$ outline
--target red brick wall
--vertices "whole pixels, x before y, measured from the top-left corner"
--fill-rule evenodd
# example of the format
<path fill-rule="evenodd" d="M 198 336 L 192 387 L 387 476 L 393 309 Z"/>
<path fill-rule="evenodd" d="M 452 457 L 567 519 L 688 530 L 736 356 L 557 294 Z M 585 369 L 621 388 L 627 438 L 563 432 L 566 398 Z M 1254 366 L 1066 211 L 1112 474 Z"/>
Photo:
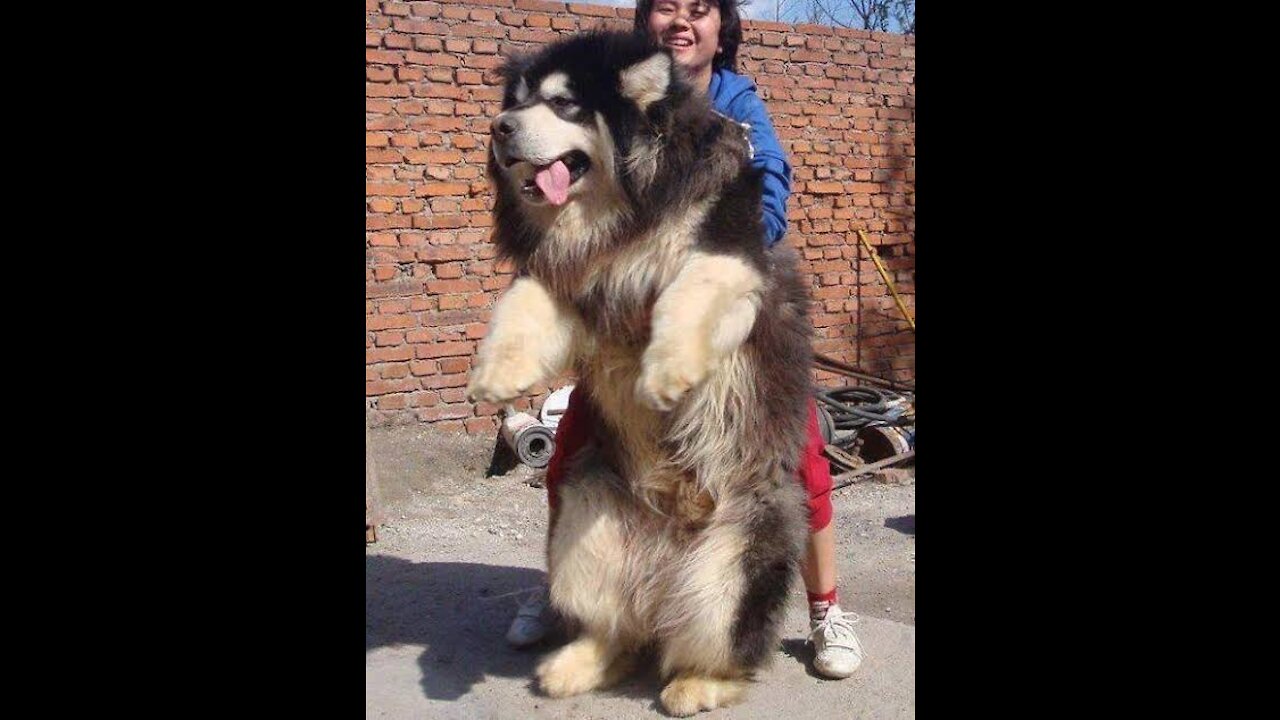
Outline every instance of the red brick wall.
<path fill-rule="evenodd" d="M 487 432 L 495 427 L 496 406 L 467 404 L 462 394 L 477 341 L 483 336 L 495 298 L 511 281 L 511 268 L 496 265 L 490 237 L 492 200 L 484 173 L 489 119 L 498 110 L 502 96 L 493 70 L 507 51 L 538 46 L 563 34 L 604 24 L 630 29 L 632 9 L 527 0 L 441 0 L 437 2 L 366 2 L 366 392 L 376 424 L 427 422 L 446 429 Z M 914 318 L 914 37 L 812 25 L 746 21 L 739 71 L 755 79 L 794 170 L 787 240 L 800 249 L 812 280 L 817 351 L 903 381 L 914 377 L 914 336 L 856 235 L 860 227 L 877 250 Z M 522 409 L 538 406 L 550 388 L 540 387 L 515 404 Z M 823 384 L 838 384 L 843 378 L 819 372 L 814 375 Z"/>

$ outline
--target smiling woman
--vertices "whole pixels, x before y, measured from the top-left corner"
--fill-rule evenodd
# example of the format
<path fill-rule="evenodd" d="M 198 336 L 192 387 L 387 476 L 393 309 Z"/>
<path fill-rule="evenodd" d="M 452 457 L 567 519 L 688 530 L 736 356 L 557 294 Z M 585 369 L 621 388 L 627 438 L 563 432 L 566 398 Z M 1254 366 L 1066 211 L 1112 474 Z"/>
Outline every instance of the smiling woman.
<path fill-rule="evenodd" d="M 705 93 L 708 89 L 713 70 L 725 69 L 736 70 L 736 55 L 741 34 L 738 12 L 722 13 L 718 0 L 637 0 L 635 18 L 635 30 L 648 34 L 670 49 L 676 61 L 688 71 L 694 86 Z"/>

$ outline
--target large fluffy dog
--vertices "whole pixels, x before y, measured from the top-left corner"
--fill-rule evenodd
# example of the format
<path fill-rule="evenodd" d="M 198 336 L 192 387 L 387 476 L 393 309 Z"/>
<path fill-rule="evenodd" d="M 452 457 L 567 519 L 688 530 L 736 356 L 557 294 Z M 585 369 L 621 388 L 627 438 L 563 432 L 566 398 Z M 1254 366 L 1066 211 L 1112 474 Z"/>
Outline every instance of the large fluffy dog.
<path fill-rule="evenodd" d="M 811 352 L 807 299 L 790 249 L 763 247 L 760 174 L 748 165 L 750 147 L 742 127 L 715 113 L 706 99 L 690 90 L 668 53 L 633 35 L 598 33 L 576 36 L 506 64 L 503 110 L 492 122 L 489 172 L 496 189 L 496 241 L 501 255 L 513 259 L 519 275 L 496 305 L 488 335 L 480 347 L 468 391 L 471 398 L 501 402 L 568 368 L 576 369 L 600 420 L 595 443 L 572 458 L 560 489 L 547 556 L 551 603 L 581 629 L 580 637 L 544 660 L 536 671 L 543 691 L 558 698 L 600 687 L 619 678 L 641 648 L 653 647 L 669 682 L 660 697 L 671 714 L 686 715 L 728 704 L 740 696 L 752 671 L 770 656 L 807 527 L 803 491 L 794 477 L 805 437 Z"/>

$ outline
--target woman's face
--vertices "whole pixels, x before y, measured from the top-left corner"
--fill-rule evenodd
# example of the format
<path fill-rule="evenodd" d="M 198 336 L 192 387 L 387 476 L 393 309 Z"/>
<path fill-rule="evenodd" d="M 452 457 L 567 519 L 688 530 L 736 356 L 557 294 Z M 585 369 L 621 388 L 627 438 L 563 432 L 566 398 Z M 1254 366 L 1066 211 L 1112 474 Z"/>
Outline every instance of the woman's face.
<path fill-rule="evenodd" d="M 650 32 L 654 39 L 670 49 L 676 62 L 685 67 L 696 72 L 710 67 L 717 52 L 721 18 L 718 6 L 703 0 L 656 0 L 648 19 Z"/>

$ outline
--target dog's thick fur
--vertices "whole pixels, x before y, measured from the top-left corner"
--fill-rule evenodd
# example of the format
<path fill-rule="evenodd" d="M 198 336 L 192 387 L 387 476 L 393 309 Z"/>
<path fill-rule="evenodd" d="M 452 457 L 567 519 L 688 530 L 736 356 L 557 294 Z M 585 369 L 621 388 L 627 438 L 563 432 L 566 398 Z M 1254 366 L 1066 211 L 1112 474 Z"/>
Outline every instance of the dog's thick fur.
<path fill-rule="evenodd" d="M 660 701 L 673 714 L 686 715 L 732 703 L 778 643 L 777 627 L 802 551 L 807 525 L 803 490 L 795 478 L 806 432 L 811 344 L 807 293 L 797 273 L 794 252 L 782 244 L 766 251 L 761 209 L 761 175 L 748 164 L 750 150 L 741 127 L 714 112 L 706 98 L 692 91 L 668 53 L 633 35 L 597 33 L 573 37 L 506 65 L 504 110 L 495 120 L 488 171 L 496 190 L 496 244 L 517 267 L 517 278 L 498 303 L 467 387 L 469 397 L 499 403 L 564 370 L 576 368 L 599 420 L 593 443 L 568 461 L 547 546 L 551 603 L 581 629 L 581 636 L 546 659 L 537 670 L 540 687 L 557 698 L 603 686 L 620 678 L 641 648 L 654 647 L 668 682 Z M 573 170 L 566 200 L 556 205 L 541 189 L 557 159 Z"/>

